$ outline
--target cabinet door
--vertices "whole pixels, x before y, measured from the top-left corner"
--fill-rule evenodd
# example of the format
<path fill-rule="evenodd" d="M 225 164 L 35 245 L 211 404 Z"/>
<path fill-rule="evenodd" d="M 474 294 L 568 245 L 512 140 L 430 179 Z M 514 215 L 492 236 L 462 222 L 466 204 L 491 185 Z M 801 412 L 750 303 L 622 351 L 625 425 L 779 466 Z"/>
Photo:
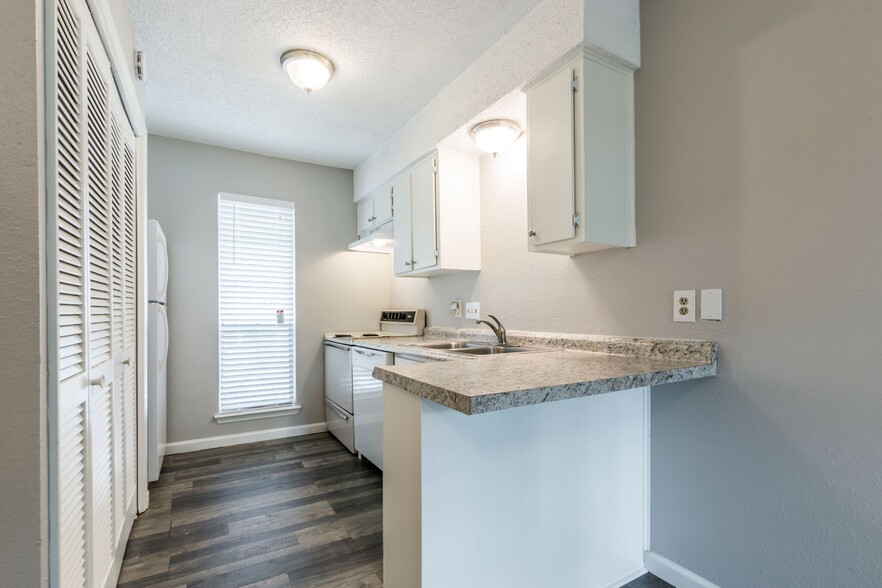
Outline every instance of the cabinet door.
<path fill-rule="evenodd" d="M 391 185 L 387 184 L 382 187 L 376 194 L 374 200 L 374 226 L 379 226 L 393 219 L 393 189 Z"/>
<path fill-rule="evenodd" d="M 370 229 L 373 225 L 374 202 L 372 197 L 368 197 L 357 204 L 357 231 L 359 235 Z"/>
<path fill-rule="evenodd" d="M 411 209 L 411 173 L 406 173 L 401 175 L 392 182 L 392 188 L 395 199 L 395 219 L 393 232 L 395 244 L 393 258 L 393 270 L 396 275 L 404 274 L 412 270 L 411 266 L 413 257 L 412 242 Z"/>
<path fill-rule="evenodd" d="M 432 267 L 437 264 L 436 213 L 437 183 L 436 170 L 436 158 L 430 158 L 417 166 L 411 173 L 411 203 L 413 255 L 412 263 L 415 270 Z"/>
<path fill-rule="evenodd" d="M 529 227 L 532 245 L 540 245 L 575 238 L 574 216 L 575 212 L 575 109 L 573 85 L 574 73 L 573 68 L 565 68 L 527 93 L 528 169 L 528 185 Z"/>

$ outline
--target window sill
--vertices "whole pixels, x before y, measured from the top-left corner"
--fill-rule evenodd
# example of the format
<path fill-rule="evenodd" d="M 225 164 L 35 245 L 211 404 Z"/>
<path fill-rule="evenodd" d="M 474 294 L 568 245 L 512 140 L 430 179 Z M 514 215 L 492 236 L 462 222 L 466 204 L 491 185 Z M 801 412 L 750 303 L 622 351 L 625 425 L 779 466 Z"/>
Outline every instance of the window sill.
<path fill-rule="evenodd" d="M 268 418 L 295 415 L 299 413 L 301 409 L 301 405 L 295 405 L 288 407 L 265 409 L 243 412 L 220 414 L 214 415 L 214 420 L 220 424 Z"/>

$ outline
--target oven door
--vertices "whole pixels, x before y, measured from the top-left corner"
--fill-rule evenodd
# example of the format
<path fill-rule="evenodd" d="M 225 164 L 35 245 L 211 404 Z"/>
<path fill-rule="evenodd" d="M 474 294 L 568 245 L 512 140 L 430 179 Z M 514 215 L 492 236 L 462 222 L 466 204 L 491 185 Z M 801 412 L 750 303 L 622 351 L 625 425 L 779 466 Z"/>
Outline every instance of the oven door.
<path fill-rule="evenodd" d="M 353 413 L 352 368 L 351 363 L 351 347 L 326 341 L 324 346 L 325 396 L 349 414 Z"/>

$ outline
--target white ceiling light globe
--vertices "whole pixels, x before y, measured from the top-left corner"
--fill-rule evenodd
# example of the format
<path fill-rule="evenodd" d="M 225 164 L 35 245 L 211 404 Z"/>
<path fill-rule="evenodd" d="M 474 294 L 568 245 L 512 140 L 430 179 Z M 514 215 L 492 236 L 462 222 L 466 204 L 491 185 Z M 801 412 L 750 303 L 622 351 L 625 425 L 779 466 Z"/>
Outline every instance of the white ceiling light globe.
<path fill-rule="evenodd" d="M 496 154 L 507 150 L 517 140 L 521 133 L 519 125 L 513 121 L 501 119 L 484 121 L 472 128 L 471 135 L 478 145 L 484 152 Z"/>
<path fill-rule="evenodd" d="M 335 72 L 335 68 L 332 62 L 321 54 L 309 50 L 297 49 L 285 53 L 281 58 L 281 65 L 294 83 L 308 94 L 321 89 L 327 84 Z"/>

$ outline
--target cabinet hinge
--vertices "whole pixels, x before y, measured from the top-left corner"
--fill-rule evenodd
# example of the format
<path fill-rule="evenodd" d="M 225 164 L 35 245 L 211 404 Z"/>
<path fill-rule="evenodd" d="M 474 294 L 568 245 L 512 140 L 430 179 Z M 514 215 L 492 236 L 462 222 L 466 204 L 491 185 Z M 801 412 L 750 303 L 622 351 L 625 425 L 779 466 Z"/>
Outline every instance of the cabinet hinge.
<path fill-rule="evenodd" d="M 437 174 L 437 163 L 434 159 L 433 161 L 433 172 L 436 172 Z"/>
<path fill-rule="evenodd" d="M 575 227 L 579 227 L 581 223 L 581 217 L 580 213 L 576 213 L 573 217 L 573 226 Z"/>
<path fill-rule="evenodd" d="M 573 78 L 572 83 L 572 90 L 574 93 L 578 91 L 578 80 L 577 78 Z"/>
<path fill-rule="evenodd" d="M 434 255 L 435 259 L 437 260 L 439 256 L 439 254 L 438 250 L 435 250 Z"/>

